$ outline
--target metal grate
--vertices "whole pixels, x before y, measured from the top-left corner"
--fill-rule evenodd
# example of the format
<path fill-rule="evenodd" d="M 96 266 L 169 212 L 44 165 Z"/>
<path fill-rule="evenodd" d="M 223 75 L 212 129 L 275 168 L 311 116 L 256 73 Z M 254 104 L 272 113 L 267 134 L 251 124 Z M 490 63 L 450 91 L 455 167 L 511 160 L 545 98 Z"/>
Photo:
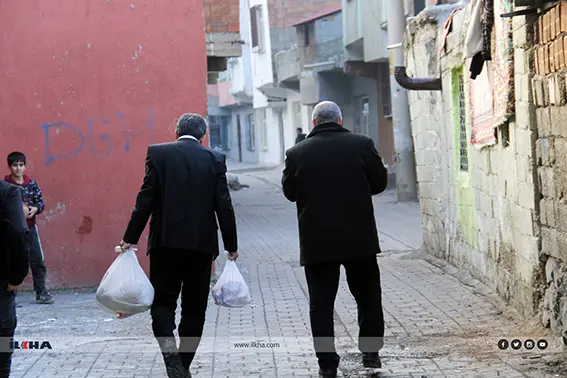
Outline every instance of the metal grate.
<path fill-rule="evenodd" d="M 463 75 L 459 73 L 458 77 L 458 81 L 459 89 L 458 87 L 459 99 L 458 109 L 459 113 L 459 135 L 460 147 L 459 151 L 460 157 L 460 171 L 468 171 L 468 142 L 466 128 L 466 111 L 465 92 Z"/>

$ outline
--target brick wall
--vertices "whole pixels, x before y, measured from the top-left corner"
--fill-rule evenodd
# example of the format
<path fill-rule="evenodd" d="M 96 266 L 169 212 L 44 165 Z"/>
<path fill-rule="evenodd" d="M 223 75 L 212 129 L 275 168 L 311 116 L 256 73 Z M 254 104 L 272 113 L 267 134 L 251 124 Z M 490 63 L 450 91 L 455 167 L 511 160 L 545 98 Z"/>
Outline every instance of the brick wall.
<path fill-rule="evenodd" d="M 540 192 L 539 197 L 542 244 L 542 260 L 546 262 L 545 270 L 546 276 L 546 289 L 543 306 L 544 313 L 543 322 L 558 333 L 567 331 L 567 305 L 563 299 L 567 294 L 567 283 L 564 278 L 567 272 L 567 205 L 564 198 L 567 193 L 567 171 L 565 164 L 567 160 L 567 110 L 565 84 L 565 72 L 567 68 L 566 44 L 567 39 L 562 36 L 567 30 L 567 2 L 563 2 L 538 18 L 533 26 L 534 48 L 534 66 L 536 74 L 532 80 L 532 97 L 536 108 L 538 137 L 536 142 L 537 160 L 537 168 Z"/>
<path fill-rule="evenodd" d="M 204 11 L 206 30 L 207 33 L 238 33 L 240 28 L 239 19 L 239 0 L 204 0 Z"/>
<path fill-rule="evenodd" d="M 268 0 L 270 24 L 270 28 L 284 28 L 293 26 L 294 24 L 319 13 L 324 10 L 340 6 L 342 2 L 341 0 Z"/>

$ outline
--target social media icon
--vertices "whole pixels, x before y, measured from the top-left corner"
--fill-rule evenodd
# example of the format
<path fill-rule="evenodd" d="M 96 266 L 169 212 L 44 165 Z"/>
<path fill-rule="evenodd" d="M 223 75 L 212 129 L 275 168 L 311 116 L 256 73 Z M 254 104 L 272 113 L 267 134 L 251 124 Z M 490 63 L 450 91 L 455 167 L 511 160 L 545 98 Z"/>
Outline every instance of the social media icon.
<path fill-rule="evenodd" d="M 548 344 L 547 340 L 543 339 L 539 339 L 541 340 L 538 340 L 537 345 L 540 350 L 544 350 L 547 349 L 548 345 Z"/>
<path fill-rule="evenodd" d="M 504 350 L 506 350 L 509 346 L 509 342 L 505 339 L 501 339 L 500 341 L 499 339 L 498 345 L 499 349 Z"/>
<path fill-rule="evenodd" d="M 513 339 L 515 340 L 512 340 L 511 345 L 512 349 L 517 350 L 521 349 L 522 345 L 522 344 L 521 340 L 517 339 Z"/>
<path fill-rule="evenodd" d="M 524 346 L 527 350 L 531 350 L 535 348 L 535 344 L 534 340 L 528 339 L 524 341 Z"/>

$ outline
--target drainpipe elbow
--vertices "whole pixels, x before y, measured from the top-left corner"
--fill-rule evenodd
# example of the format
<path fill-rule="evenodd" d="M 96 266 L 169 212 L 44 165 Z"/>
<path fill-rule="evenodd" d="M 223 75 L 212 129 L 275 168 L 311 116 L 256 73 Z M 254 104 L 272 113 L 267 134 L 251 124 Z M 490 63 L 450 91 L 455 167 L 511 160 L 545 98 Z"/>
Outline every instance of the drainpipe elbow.
<path fill-rule="evenodd" d="M 441 78 L 410 78 L 407 74 L 406 67 L 394 67 L 394 75 L 396 80 L 400 86 L 404 88 L 409 90 L 424 91 L 442 91 L 442 85 Z"/>

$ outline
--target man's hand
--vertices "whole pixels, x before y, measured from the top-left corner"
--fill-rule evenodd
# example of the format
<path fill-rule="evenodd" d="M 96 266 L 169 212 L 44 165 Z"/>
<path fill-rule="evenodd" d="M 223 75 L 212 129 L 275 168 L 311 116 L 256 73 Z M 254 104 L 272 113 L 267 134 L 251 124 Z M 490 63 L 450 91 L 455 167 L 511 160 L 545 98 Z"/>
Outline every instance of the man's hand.
<path fill-rule="evenodd" d="M 8 284 L 7 286 L 7 290 L 8 292 L 12 292 L 16 290 L 17 288 L 17 286 L 15 286 Z"/>
<path fill-rule="evenodd" d="M 24 211 L 24 215 L 27 219 L 29 217 L 30 209 L 25 203 L 22 203 L 23 213 Z"/>
<path fill-rule="evenodd" d="M 233 251 L 235 252 L 228 252 L 228 259 L 232 261 L 235 261 L 238 257 L 239 255 L 237 251 Z"/>
<path fill-rule="evenodd" d="M 32 206 L 29 207 L 29 212 L 27 218 L 31 219 L 32 218 L 35 216 L 39 208 Z"/>
<path fill-rule="evenodd" d="M 128 243 L 127 243 L 123 240 L 121 240 L 119 244 L 119 246 L 123 249 L 121 250 L 125 251 L 132 247 L 132 244 Z"/>

